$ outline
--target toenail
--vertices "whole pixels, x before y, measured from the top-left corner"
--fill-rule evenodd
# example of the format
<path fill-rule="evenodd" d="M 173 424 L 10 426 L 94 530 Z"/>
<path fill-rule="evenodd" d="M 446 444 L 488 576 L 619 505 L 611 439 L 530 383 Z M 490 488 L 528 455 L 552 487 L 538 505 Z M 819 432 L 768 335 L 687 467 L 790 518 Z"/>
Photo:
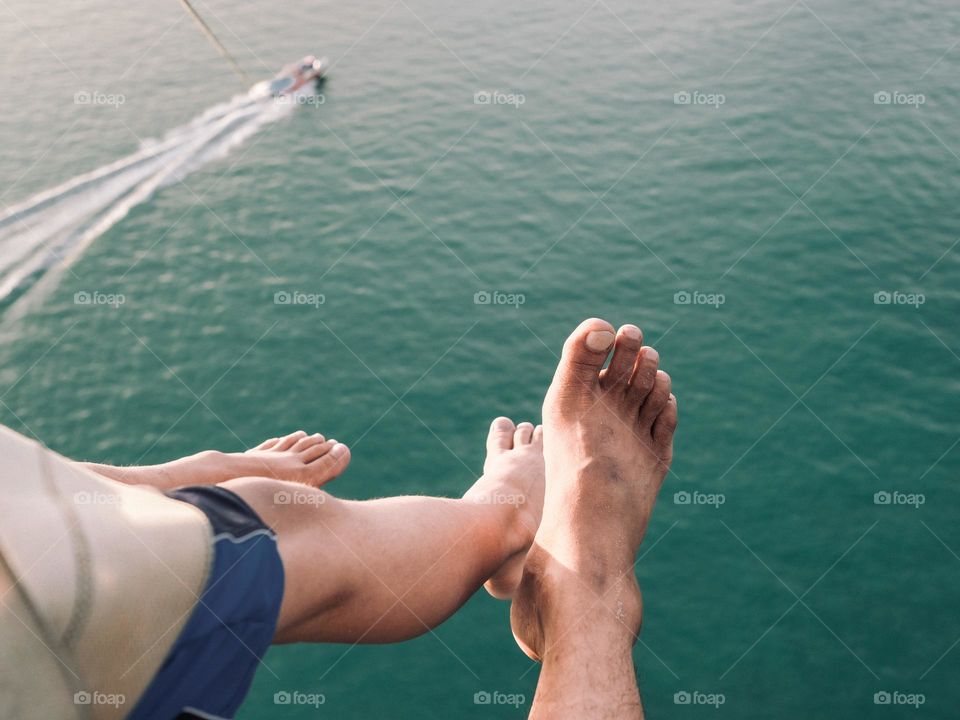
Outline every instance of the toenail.
<path fill-rule="evenodd" d="M 342 444 L 337 443 L 331 450 L 330 452 L 334 457 L 338 457 L 342 455 L 346 452 L 346 446 Z"/>
<path fill-rule="evenodd" d="M 651 347 L 648 347 L 645 352 L 645 359 L 656 363 L 659 359 L 659 354 L 657 350 Z"/>
<path fill-rule="evenodd" d="M 589 333 L 586 338 L 586 344 L 589 349 L 595 352 L 602 352 L 608 349 L 614 340 L 614 334 L 608 331 L 605 330 L 601 331 L 594 331 Z"/>
<path fill-rule="evenodd" d="M 624 325 L 622 331 L 623 335 L 629 339 L 638 340 L 641 338 L 641 331 L 637 326 L 633 325 Z"/>

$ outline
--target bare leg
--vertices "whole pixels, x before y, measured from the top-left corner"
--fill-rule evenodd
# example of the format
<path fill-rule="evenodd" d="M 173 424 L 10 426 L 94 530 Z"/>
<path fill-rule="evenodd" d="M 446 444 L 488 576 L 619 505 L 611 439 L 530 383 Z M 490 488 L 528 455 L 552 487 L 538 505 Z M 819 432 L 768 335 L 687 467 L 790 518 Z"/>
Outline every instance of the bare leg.
<path fill-rule="evenodd" d="M 343 444 L 319 434 L 308 435 L 302 430 L 283 437 L 270 439 L 243 453 L 224 453 L 217 451 L 206 451 L 158 465 L 121 467 L 84 462 L 78 464 L 98 474 L 123 483 L 150 485 L 162 490 L 189 485 L 210 485 L 240 477 L 261 476 L 298 482 L 319 486 L 333 479 L 343 472 L 350 460 L 350 450 Z"/>
<path fill-rule="evenodd" d="M 275 642 L 392 642 L 412 638 L 440 624 L 455 611 L 489 578 L 491 592 L 509 596 L 519 580 L 523 557 L 539 524 L 543 489 L 543 459 L 541 434 L 529 423 L 514 424 L 501 417 L 491 426 L 484 474 L 461 500 L 430 497 L 402 497 L 363 501 L 342 501 L 317 488 L 261 478 L 239 478 L 222 484 L 245 499 L 275 531 L 287 578 Z"/>
<path fill-rule="evenodd" d="M 630 325 L 620 328 L 609 368 L 601 370 L 614 340 L 613 326 L 596 319 L 583 322 L 567 341 L 562 358 L 544 404 L 544 451 L 547 477 L 542 521 L 524 567 L 523 576 L 510 611 L 516 641 L 533 659 L 542 659 L 543 666 L 530 718 L 636 719 L 644 717 L 632 659 L 632 647 L 641 625 L 642 603 L 633 565 L 657 495 L 672 458 L 672 440 L 677 421 L 677 400 L 670 392 L 670 377 L 658 369 L 658 354 L 651 348 L 642 348 L 640 329 Z"/>

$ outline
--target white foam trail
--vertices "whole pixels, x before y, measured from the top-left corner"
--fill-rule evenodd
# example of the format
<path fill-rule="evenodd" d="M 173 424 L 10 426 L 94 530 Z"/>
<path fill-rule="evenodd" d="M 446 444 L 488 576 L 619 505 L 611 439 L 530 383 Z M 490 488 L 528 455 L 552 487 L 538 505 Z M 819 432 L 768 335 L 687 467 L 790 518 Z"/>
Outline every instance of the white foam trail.
<path fill-rule="evenodd" d="M 36 290 L 53 288 L 66 269 L 97 239 L 128 214 L 131 209 L 150 198 L 157 189 L 175 183 L 209 162 L 223 157 L 265 125 L 286 115 L 295 104 L 275 102 L 261 82 L 245 94 L 211 108 L 190 122 L 167 133 L 163 139 L 144 142 L 137 152 L 119 160 L 78 176 L 54 188 L 38 193 L 0 213 L 0 305 L 28 292 L 35 301 Z"/>

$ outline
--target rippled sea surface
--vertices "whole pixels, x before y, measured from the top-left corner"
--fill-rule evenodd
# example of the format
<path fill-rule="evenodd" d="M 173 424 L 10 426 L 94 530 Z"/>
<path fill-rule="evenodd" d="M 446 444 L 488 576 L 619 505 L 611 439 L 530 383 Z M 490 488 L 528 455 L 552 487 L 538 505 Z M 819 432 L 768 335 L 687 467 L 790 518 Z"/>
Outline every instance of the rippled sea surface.
<path fill-rule="evenodd" d="M 333 492 L 359 498 L 405 493 L 458 494 L 479 474 L 486 423 L 497 414 L 535 420 L 564 335 L 591 314 L 641 325 L 673 378 L 682 416 L 674 468 L 665 485 L 637 567 L 645 599 L 644 630 L 634 656 L 650 717 L 891 717 L 910 694 L 923 694 L 917 717 L 955 717 L 960 697 L 960 526 L 957 522 L 960 349 L 958 270 L 960 8 L 953 3 L 723 1 L 643 4 L 604 0 L 531 6 L 496 1 L 457 6 L 425 0 L 251 5 L 218 0 L 197 5 L 251 77 L 262 78 L 309 51 L 334 60 L 323 103 L 304 105 L 259 129 L 242 144 L 154 193 L 98 238 L 40 299 L 6 307 L 0 322 L 0 420 L 70 456 L 118 463 L 157 462 L 208 447 L 236 450 L 302 426 L 351 444 L 354 462 Z M 18 0 L 0 5 L 0 200 L 6 206 L 126 155 L 244 89 L 175 2 L 32 4 Z M 521 717 L 528 711 L 538 672 L 511 641 L 507 606 L 481 594 L 433 634 L 391 647 L 283 646 L 268 653 L 240 717 Z M 326 697 L 321 708 L 274 704 L 274 693 L 294 690 Z M 477 691 L 524 694 L 522 707 L 475 705 Z M 276 304 L 276 292 L 322 294 L 319 306 Z M 75 302 L 82 292 L 123 295 L 120 307 Z M 123 95 L 123 104 L 76 104 L 77 92 Z M 513 305 L 474 302 L 483 293 L 520 294 Z M 719 709 L 697 705 L 708 694 L 723 694 Z"/>

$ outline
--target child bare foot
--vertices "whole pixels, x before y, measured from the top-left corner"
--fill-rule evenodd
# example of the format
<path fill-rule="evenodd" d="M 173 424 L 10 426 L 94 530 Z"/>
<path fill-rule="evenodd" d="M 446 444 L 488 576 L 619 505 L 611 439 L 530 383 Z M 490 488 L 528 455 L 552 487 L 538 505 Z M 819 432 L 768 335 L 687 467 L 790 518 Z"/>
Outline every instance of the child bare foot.
<path fill-rule="evenodd" d="M 543 504 L 544 470 L 542 427 L 524 421 L 516 425 L 509 418 L 499 417 L 492 422 L 487 439 L 487 454 L 482 477 L 464 494 L 464 499 L 483 504 L 502 505 L 506 511 L 505 539 L 509 548 L 517 548 L 495 575 L 486 582 L 485 587 L 495 598 L 511 598 L 520 580 L 525 558 L 539 523 Z"/>
<path fill-rule="evenodd" d="M 543 406 L 546 483 L 543 517 L 531 548 L 511 610 L 512 629 L 521 648 L 532 658 L 542 660 L 566 634 L 576 642 L 632 643 L 640 629 L 643 604 L 632 567 L 659 490 L 672 458 L 672 440 L 677 421 L 677 401 L 670 391 L 670 377 L 658 368 L 658 354 L 653 348 L 643 347 L 641 329 L 627 324 L 616 333 L 606 321 L 593 319 L 583 322 L 569 338 Z M 602 368 L 612 346 L 613 356 L 607 370 Z M 579 652 L 568 647 L 563 651 L 570 657 Z M 586 624 L 591 634 L 580 634 Z"/>
<path fill-rule="evenodd" d="M 121 467 L 91 463 L 80 463 L 97 474 L 125 483 L 150 485 L 162 490 L 191 485 L 210 485 L 238 478 L 256 476 L 296 482 L 319 487 L 341 474 L 350 462 L 350 451 L 346 446 L 319 434 L 308 435 L 301 430 L 282 437 L 268 439 L 253 449 L 240 453 L 224 453 L 213 449 L 158 465 Z"/>
<path fill-rule="evenodd" d="M 326 439 L 322 434 L 316 433 L 309 435 L 301 430 L 282 437 L 269 439 L 242 454 L 230 454 L 229 460 L 252 470 L 245 474 L 263 476 L 302 483 L 317 487 L 322 486 L 342 473 L 350 462 L 350 452 L 347 446 L 332 439 Z"/>

